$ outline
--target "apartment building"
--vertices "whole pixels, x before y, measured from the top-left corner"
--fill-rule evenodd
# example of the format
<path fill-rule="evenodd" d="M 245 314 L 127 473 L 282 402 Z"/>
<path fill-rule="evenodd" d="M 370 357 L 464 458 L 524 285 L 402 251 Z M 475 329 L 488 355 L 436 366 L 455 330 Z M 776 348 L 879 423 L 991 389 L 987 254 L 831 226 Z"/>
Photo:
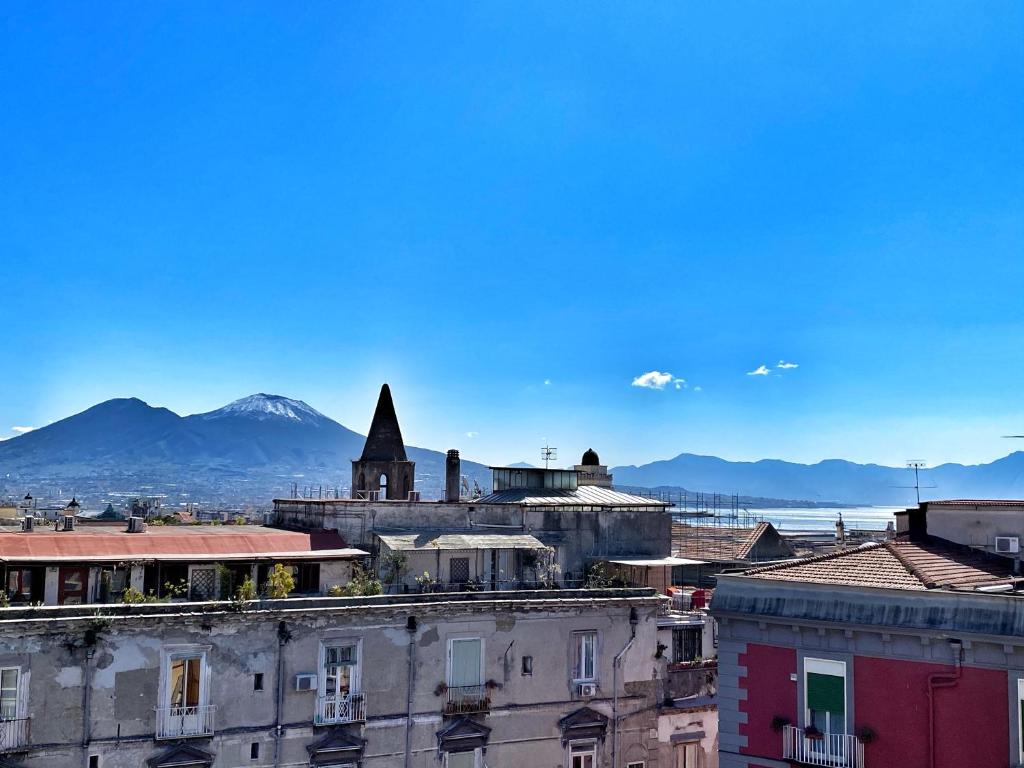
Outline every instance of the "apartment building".
<path fill-rule="evenodd" d="M 782 768 L 799 764 L 853 768 L 1005 768 L 1024 764 L 1024 579 L 1020 571 L 1019 550 L 1024 531 L 1024 502 L 959 500 L 926 503 L 897 514 L 896 538 L 752 569 L 741 575 L 719 575 L 710 610 L 718 622 L 720 763 L 723 768 Z"/>
<path fill-rule="evenodd" d="M 387 766 L 470 768 L 529 765 L 550 768 L 647 768 L 688 765 L 675 760 L 687 747 L 685 727 L 659 733 L 659 714 L 664 695 L 657 649 L 658 616 L 665 601 L 651 589 L 401 595 L 364 598 L 304 598 L 253 603 L 243 611 L 228 603 L 206 603 L 8 608 L 0 614 L 0 766 L 58 768 L 216 768 L 306 766 L 383 768 Z M 690 751 L 705 734 L 691 730 Z"/>

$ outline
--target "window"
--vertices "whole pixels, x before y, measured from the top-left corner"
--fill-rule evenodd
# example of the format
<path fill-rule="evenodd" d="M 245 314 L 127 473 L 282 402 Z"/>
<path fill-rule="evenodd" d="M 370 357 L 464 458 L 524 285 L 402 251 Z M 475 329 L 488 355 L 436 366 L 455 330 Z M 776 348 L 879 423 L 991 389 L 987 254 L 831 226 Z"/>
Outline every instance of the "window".
<path fill-rule="evenodd" d="M 189 599 L 193 601 L 198 601 L 215 600 L 217 597 L 217 576 L 215 567 L 196 567 L 191 569 L 190 576 L 190 584 Z"/>
<path fill-rule="evenodd" d="M 645 761 L 634 761 L 626 763 L 626 768 L 645 768 Z"/>
<path fill-rule="evenodd" d="M 597 633 L 590 631 L 574 633 L 575 652 L 573 678 L 575 682 L 592 682 L 597 680 L 597 665 L 596 661 L 597 647 Z"/>
<path fill-rule="evenodd" d="M 597 751 L 595 742 L 572 742 L 570 745 L 570 768 L 596 768 L 597 764 Z"/>
<path fill-rule="evenodd" d="M 482 765 L 481 749 L 477 748 L 469 751 L 455 752 L 450 752 L 446 753 L 446 768 L 477 768 Z"/>
<path fill-rule="evenodd" d="M 264 690 L 264 673 L 255 673 L 254 678 L 253 691 L 260 691 Z"/>
<path fill-rule="evenodd" d="M 259 759 L 260 753 L 260 746 L 258 742 L 253 742 L 250 746 L 250 759 L 254 760 Z"/>
<path fill-rule="evenodd" d="M 846 664 L 842 662 L 806 658 L 804 662 L 805 686 L 805 726 L 814 726 L 824 734 L 846 734 Z"/>
<path fill-rule="evenodd" d="M 482 666 L 483 659 L 482 650 L 482 640 L 478 638 L 461 638 L 449 640 L 449 687 L 479 686 L 483 683 Z"/>
<path fill-rule="evenodd" d="M 527 655 L 522 657 L 522 675 L 532 675 L 533 671 L 533 660 L 532 656 Z"/>
<path fill-rule="evenodd" d="M 3 668 L 0 672 L 0 720 L 11 720 L 18 719 L 18 694 L 20 674 L 20 668 Z"/>
<path fill-rule="evenodd" d="M 89 756 L 89 768 L 100 768 L 100 756 L 95 754 Z"/>
<path fill-rule="evenodd" d="M 693 661 L 702 656 L 701 645 L 702 627 L 686 627 L 672 629 L 672 638 L 673 646 L 672 661 L 676 663 Z"/>
<path fill-rule="evenodd" d="M 703 758 L 704 752 L 699 742 L 688 742 L 674 745 L 673 758 L 673 768 L 703 768 L 704 764 Z"/>
<path fill-rule="evenodd" d="M 318 683 L 317 723 L 334 723 L 358 721 L 362 719 L 362 699 L 360 692 L 359 644 L 353 640 L 321 645 L 321 665 Z"/>
<path fill-rule="evenodd" d="M 1020 762 L 1024 764 L 1024 679 L 1019 679 L 1017 685 L 1017 715 L 1018 737 L 1018 746 Z"/>
<path fill-rule="evenodd" d="M 13 601 L 30 601 L 32 592 L 32 578 L 33 574 L 31 569 L 13 569 L 8 572 L 8 592 L 9 598 Z"/>
<path fill-rule="evenodd" d="M 209 670 L 207 658 L 208 647 L 179 647 L 166 651 L 162 674 L 160 704 L 157 721 L 157 738 L 173 738 L 212 734 L 213 708 L 208 705 L 208 690 Z"/>
<path fill-rule="evenodd" d="M 100 572 L 97 588 L 96 601 L 102 603 L 120 602 L 123 594 L 128 586 L 129 573 L 126 569 L 112 568 L 103 568 Z"/>
<path fill-rule="evenodd" d="M 449 565 L 450 569 L 450 583 L 455 584 L 462 585 L 469 581 L 469 558 L 458 557 L 460 558 L 451 558 Z"/>

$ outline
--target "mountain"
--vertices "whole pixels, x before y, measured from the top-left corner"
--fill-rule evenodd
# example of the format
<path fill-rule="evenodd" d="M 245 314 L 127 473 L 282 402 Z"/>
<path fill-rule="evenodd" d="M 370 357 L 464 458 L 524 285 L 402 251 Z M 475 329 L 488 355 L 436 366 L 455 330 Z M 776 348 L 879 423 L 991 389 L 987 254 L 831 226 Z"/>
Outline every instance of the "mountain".
<path fill-rule="evenodd" d="M 183 417 L 165 408 L 153 407 L 136 398 L 110 400 L 37 430 L 0 442 L 0 478 L 7 477 L 0 494 L 13 494 L 40 487 L 73 488 L 80 498 L 100 500 L 117 491 L 168 495 L 172 501 L 215 500 L 219 503 L 268 503 L 273 496 L 291 493 L 293 483 L 300 487 L 338 489 L 350 484 L 350 460 L 360 455 L 365 438 L 299 400 L 259 392 L 213 411 Z M 443 485 L 445 453 L 409 446 L 409 458 L 416 462 L 417 486 L 427 498 L 439 494 Z M 463 474 L 489 487 L 490 475 L 484 466 L 463 459 Z"/>
<path fill-rule="evenodd" d="M 691 491 L 736 493 L 751 496 L 854 504 L 897 505 L 913 504 L 915 497 L 914 478 L 909 469 L 857 463 L 841 460 L 828 460 L 809 465 L 773 460 L 750 462 L 732 462 L 716 457 L 681 453 L 673 459 L 653 462 L 639 466 L 621 466 L 613 468 L 616 484 L 646 487 L 668 486 L 685 488 Z M 1024 452 L 1016 452 L 991 463 L 978 465 L 945 464 L 920 472 L 921 498 L 1024 498 Z"/>

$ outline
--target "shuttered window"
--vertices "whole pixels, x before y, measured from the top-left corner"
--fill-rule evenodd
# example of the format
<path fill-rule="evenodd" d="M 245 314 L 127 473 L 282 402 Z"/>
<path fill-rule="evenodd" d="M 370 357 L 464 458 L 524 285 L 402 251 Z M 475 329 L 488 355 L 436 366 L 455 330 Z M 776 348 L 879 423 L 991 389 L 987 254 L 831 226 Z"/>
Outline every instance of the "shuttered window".
<path fill-rule="evenodd" d="M 845 681 L 843 677 L 827 674 L 809 672 L 807 676 L 807 707 L 812 710 L 825 711 L 836 714 L 842 714 L 845 710 Z"/>

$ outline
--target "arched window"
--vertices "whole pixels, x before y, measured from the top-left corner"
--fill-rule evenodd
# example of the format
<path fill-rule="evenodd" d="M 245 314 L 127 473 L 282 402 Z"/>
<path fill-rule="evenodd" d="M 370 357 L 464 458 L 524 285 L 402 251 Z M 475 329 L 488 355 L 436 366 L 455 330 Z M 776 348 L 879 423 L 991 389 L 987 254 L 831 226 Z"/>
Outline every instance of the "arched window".
<path fill-rule="evenodd" d="M 358 481 L 357 490 L 361 491 L 366 489 L 365 473 L 361 472 L 358 477 Z"/>
<path fill-rule="evenodd" d="M 380 492 L 380 498 L 384 499 L 388 499 L 388 476 L 383 472 L 380 476 L 378 485 Z"/>

